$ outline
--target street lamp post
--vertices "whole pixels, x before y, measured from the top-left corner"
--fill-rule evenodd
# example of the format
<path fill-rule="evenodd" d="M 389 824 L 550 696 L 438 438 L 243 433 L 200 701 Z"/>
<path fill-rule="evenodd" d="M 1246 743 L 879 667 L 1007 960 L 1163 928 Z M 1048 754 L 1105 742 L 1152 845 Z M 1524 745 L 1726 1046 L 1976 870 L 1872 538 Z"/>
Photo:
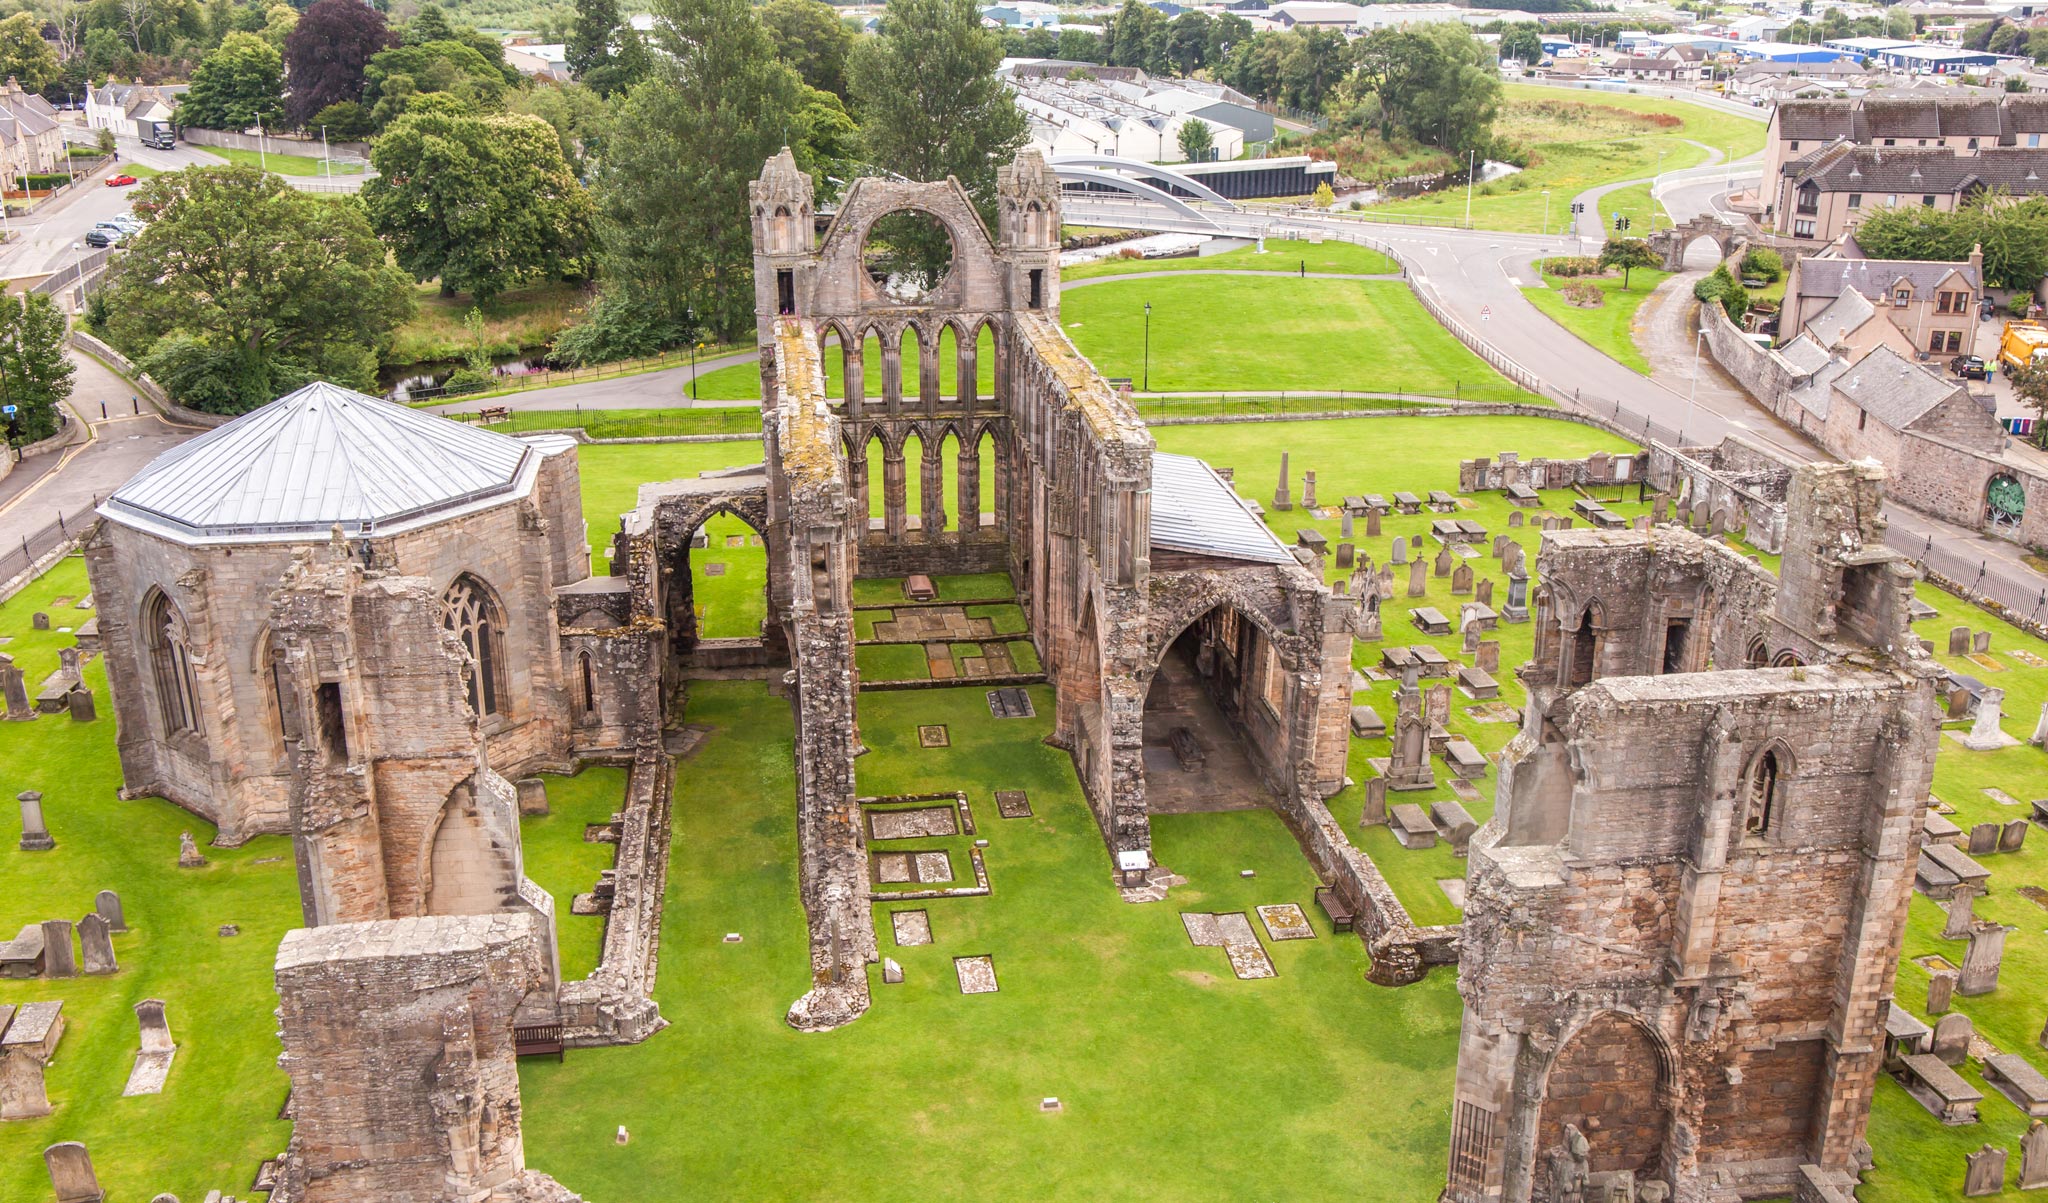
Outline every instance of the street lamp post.
<path fill-rule="evenodd" d="M 1148 300 L 1144 305 L 1144 362 L 1142 391 L 1149 392 L 1149 320 L 1152 309 L 1152 304 Z"/>
<path fill-rule="evenodd" d="M 702 346 L 701 342 L 693 340 L 690 348 L 691 362 L 690 393 L 693 401 L 698 400 L 697 369 L 697 353 Z"/>

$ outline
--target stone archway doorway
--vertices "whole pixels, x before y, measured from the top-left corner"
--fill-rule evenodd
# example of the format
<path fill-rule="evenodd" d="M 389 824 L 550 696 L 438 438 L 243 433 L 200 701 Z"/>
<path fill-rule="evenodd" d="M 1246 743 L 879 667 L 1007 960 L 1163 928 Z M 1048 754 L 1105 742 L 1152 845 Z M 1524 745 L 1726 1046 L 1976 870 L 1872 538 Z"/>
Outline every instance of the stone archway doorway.
<path fill-rule="evenodd" d="M 1212 609 L 1185 628 L 1167 648 L 1151 678 L 1145 698 L 1142 759 L 1145 772 L 1147 812 L 1157 814 L 1212 812 L 1270 807 L 1275 800 L 1264 780 L 1256 754 L 1247 737 L 1246 706 L 1262 705 L 1257 688 L 1258 676 L 1266 667 L 1256 662 L 1258 650 L 1269 647 L 1234 607 L 1225 603 Z"/>

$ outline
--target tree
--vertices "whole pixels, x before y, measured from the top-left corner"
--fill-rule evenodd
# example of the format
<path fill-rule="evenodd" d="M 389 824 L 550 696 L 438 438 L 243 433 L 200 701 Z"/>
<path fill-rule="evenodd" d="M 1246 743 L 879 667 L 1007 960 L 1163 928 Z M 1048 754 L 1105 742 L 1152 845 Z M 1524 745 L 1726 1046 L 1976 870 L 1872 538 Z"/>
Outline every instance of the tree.
<path fill-rule="evenodd" d="M 239 130 L 258 122 L 274 123 L 282 113 L 283 61 L 278 51 L 256 33 L 230 33 L 217 49 L 206 56 L 193 76 L 191 86 L 176 109 L 180 124 L 220 130 Z"/>
<path fill-rule="evenodd" d="M 1138 0 L 1126 0 L 1108 23 L 1106 36 L 1109 65 L 1141 68 L 1149 73 L 1166 74 L 1168 70 L 1167 19 L 1160 11 Z"/>
<path fill-rule="evenodd" d="M 1190 162 L 1207 161 L 1214 147 L 1213 131 L 1206 122 L 1198 118 L 1191 118 L 1183 124 L 1178 136 L 1178 144 L 1184 159 Z"/>
<path fill-rule="evenodd" d="M 19 12 L 0 21 L 0 77 L 13 76 L 26 91 L 39 92 L 60 75 L 61 69 L 54 51 L 42 35 L 42 25 L 38 18 L 28 12 Z"/>
<path fill-rule="evenodd" d="M 1318 183 L 1312 198 L 1314 206 L 1319 209 L 1330 209 L 1335 203 L 1335 194 L 1328 181 Z"/>
<path fill-rule="evenodd" d="M 2000 23 L 1990 36 L 1987 47 L 1991 53 L 2003 55 L 2017 54 L 2021 52 L 2029 36 L 2029 32 L 2009 23 Z"/>
<path fill-rule="evenodd" d="M 286 40 L 284 54 L 291 90 L 287 100 L 287 117 L 295 127 L 311 125 L 314 115 L 334 104 L 363 100 L 366 68 L 372 57 L 396 43 L 382 13 L 359 0 L 316 0 L 304 13 Z"/>
<path fill-rule="evenodd" d="M 1166 28 L 1166 56 L 1172 70 L 1181 77 L 1190 76 L 1198 69 L 1209 63 L 1216 19 L 1209 13 L 1192 8 L 1173 17 Z"/>
<path fill-rule="evenodd" d="M 107 270 L 108 337 L 183 402 L 216 412 L 246 412 L 311 379 L 325 378 L 354 387 L 373 388 L 378 348 L 414 308 L 412 287 L 371 230 L 359 200 L 302 193 L 253 167 L 192 168 L 143 182 L 134 207 L 153 222 Z"/>
<path fill-rule="evenodd" d="M 2048 364 L 2031 361 L 2023 366 L 2014 367 L 2007 363 L 2000 364 L 2000 369 L 2011 384 L 2016 395 L 2036 412 L 2037 418 L 2034 441 L 2037 446 L 2048 446 Z"/>
<path fill-rule="evenodd" d="M 594 88 L 575 81 L 539 83 L 534 87 L 513 97 L 509 106 L 514 111 L 534 115 L 548 122 L 556 132 L 562 156 L 576 176 L 583 178 L 587 160 L 600 154 L 614 114 Z"/>
<path fill-rule="evenodd" d="M 38 294 L 0 296 L 0 401 L 17 408 L 6 424 L 8 442 L 18 446 L 53 436 L 60 426 L 58 406 L 71 394 L 75 368 L 65 352 L 67 320 L 49 296 Z"/>
<path fill-rule="evenodd" d="M 592 70 L 611 62 L 614 40 L 622 24 L 616 0 L 577 0 L 570 34 L 565 45 L 565 63 L 574 78 L 582 79 Z"/>
<path fill-rule="evenodd" d="M 840 18 L 836 9 L 818 0 L 770 0 L 758 14 L 779 58 L 797 71 L 807 86 L 842 97 L 847 95 L 846 62 L 856 38 L 853 30 Z"/>
<path fill-rule="evenodd" d="M 1967 259 L 1974 248 L 1982 247 L 1985 282 L 1996 287 L 2034 290 L 2048 271 L 2048 197 L 2031 197 L 2017 201 L 2002 193 L 1991 191 L 1954 211 L 1941 211 L 1915 205 L 1879 208 L 1857 231 L 1858 242 L 1873 256 L 1890 259 L 1959 262 Z"/>
<path fill-rule="evenodd" d="M 1543 55 L 1540 27 L 1533 23 L 1522 23 L 1508 26 L 1502 33 L 1499 47 L 1500 57 L 1503 62 L 1516 61 L 1532 66 L 1541 62 Z"/>
<path fill-rule="evenodd" d="M 849 80 L 872 163 L 914 180 L 933 181 L 956 177 L 974 200 L 991 230 L 995 225 L 995 183 L 998 166 L 1010 160 L 1027 139 L 1028 122 L 995 72 L 1001 57 L 1000 40 L 983 29 L 973 0 L 889 0 L 878 36 L 859 42 L 849 62 Z M 929 269 L 946 253 L 941 232 L 927 225 L 921 245 L 896 247 Z"/>
<path fill-rule="evenodd" d="M 606 294 L 586 315 L 584 325 L 606 324 L 578 335 L 575 345 L 636 355 L 680 342 L 702 327 L 722 339 L 746 338 L 753 330 L 755 301 L 748 185 L 790 136 L 802 140 L 797 116 L 805 99 L 801 78 L 774 55 L 773 46 L 747 0 L 655 0 L 655 43 L 661 54 L 650 55 L 649 77 L 625 95 L 593 178 Z"/>
<path fill-rule="evenodd" d="M 363 98 L 381 128 L 402 115 L 413 96 L 424 93 L 446 93 L 478 111 L 500 108 L 506 84 L 497 68 L 474 48 L 459 41 L 444 40 L 421 43 L 409 43 L 384 50 L 371 57 L 365 69 Z"/>
<path fill-rule="evenodd" d="M 1749 307 L 1750 299 L 1748 292 L 1723 263 L 1707 276 L 1698 281 L 1694 287 L 1694 297 L 1706 303 L 1719 303 L 1730 319 L 1739 322 Z"/>
<path fill-rule="evenodd" d="M 375 144 L 370 158 L 378 173 L 361 190 L 372 226 L 391 248 L 395 261 L 418 281 L 440 279 L 443 296 L 463 292 L 485 307 L 503 290 L 542 278 L 587 273 L 592 209 L 590 200 L 564 160 L 555 130 L 538 116 L 506 114 L 482 116 L 458 112 L 450 101 L 419 105 L 388 127 Z"/>
<path fill-rule="evenodd" d="M 341 101 L 317 111 L 304 125 L 308 131 L 330 140 L 347 142 L 365 139 L 375 132 L 375 123 L 369 111 L 356 101 Z"/>
<path fill-rule="evenodd" d="M 1379 113 L 1378 124 L 1383 138 L 1398 133 L 1457 154 L 1489 150 L 1501 95 L 1498 74 L 1486 66 L 1491 55 L 1464 25 L 1435 24 L 1376 30 L 1358 43 L 1356 71 L 1346 80 L 1340 96 L 1347 106 Z"/>
<path fill-rule="evenodd" d="M 1606 269 L 1618 268 L 1624 272 L 1624 291 L 1628 288 L 1629 273 L 1636 268 L 1654 268 L 1662 262 L 1644 240 L 1631 238 L 1612 238 L 1604 243 L 1598 258 L 1599 264 Z"/>
<path fill-rule="evenodd" d="M 403 42 L 407 45 L 420 45 L 431 42 L 455 40 L 455 30 L 444 13 L 437 5 L 427 3 L 403 29 Z"/>

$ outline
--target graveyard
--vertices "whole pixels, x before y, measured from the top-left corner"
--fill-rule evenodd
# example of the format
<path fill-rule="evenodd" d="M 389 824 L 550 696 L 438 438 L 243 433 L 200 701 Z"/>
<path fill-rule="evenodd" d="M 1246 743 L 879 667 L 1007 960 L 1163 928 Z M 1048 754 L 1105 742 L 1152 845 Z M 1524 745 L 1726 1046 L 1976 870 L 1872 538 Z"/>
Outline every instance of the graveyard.
<path fill-rule="evenodd" d="M 806 978 L 787 702 L 758 680 L 692 681 L 685 715 L 697 739 L 678 765 L 656 999 L 673 1026 L 634 1047 L 578 1049 L 521 1063 L 529 1162 L 596 1199 L 632 1197 L 645 1181 L 691 1179 L 704 1197 L 821 1197 L 853 1177 L 877 1200 L 956 1191 L 968 1147 L 978 1195 L 1186 1197 L 1231 1191 L 1241 1165 L 1286 1165 L 1260 1182 L 1258 1197 L 1324 1199 L 1373 1181 L 1376 1197 L 1430 1199 L 1441 1186 L 1460 1012 L 1452 968 L 1391 989 L 1368 982 L 1369 955 L 1317 902 L 1318 875 L 1280 818 L 1256 797 L 1217 798 L 1153 818 L 1155 859 L 1182 879 L 1163 904 L 1130 905 L 1105 886 L 1101 844 L 1067 755 L 1049 745 L 1051 690 L 1017 684 L 1028 704 L 994 712 L 984 677 L 1028 680 L 1037 670 L 1005 579 L 939 575 L 932 602 L 959 602 L 962 627 L 891 631 L 910 614 L 900 578 L 860 581 L 855 624 L 863 676 L 892 682 L 955 675 L 957 685 L 862 692 L 857 791 L 866 798 L 946 797 L 868 807 L 869 821 L 916 815 L 872 833 L 877 891 L 939 894 L 874 904 L 873 1010 L 827 1035 L 794 1032 L 781 1014 Z M 289 1137 L 274 1021 L 273 950 L 298 919 L 289 840 L 267 835 L 221 849 L 206 822 L 157 798 L 121 799 L 102 659 L 80 665 L 98 713 L 0 725 L 11 790 L 37 793 L 51 849 L 7 847 L 0 935 L 60 919 L 95 931 L 71 977 L 0 977 L 20 1038 L 0 1037 L 1 1084 L 33 1058 L 50 1113 L 0 1122 L 0 1197 L 47 1198 L 46 1146 L 80 1141 L 109 1197 L 251 1195 L 258 1169 Z M 1285 542 L 1314 544 L 1331 587 L 1383 579 L 1378 639 L 1354 643 L 1356 734 L 1347 735 L 1349 784 L 1328 805 L 1419 925 L 1458 921 L 1463 837 L 1493 814 L 1493 759 L 1513 735 L 1534 624 L 1511 620 L 1512 568 L 1532 573 L 1543 523 L 1635 522 L 1658 508 L 1633 486 L 1460 492 L 1460 461 L 1512 450 L 1523 462 L 1629 452 L 1626 442 L 1579 425 L 1515 418 L 1387 418 L 1157 428 L 1159 449 L 1203 455 Z M 2004 747 L 1972 750 L 1988 691 L 1944 735 L 1933 781 L 1945 839 L 1989 874 L 1966 919 L 1980 935 L 1947 940 L 1954 910 L 1916 893 L 1898 978 L 1901 1049 L 1875 1100 L 1865 1201 L 1954 1199 L 1979 1148 L 2006 1149 L 2014 1199 L 2039 1066 L 2048 968 L 2048 851 L 2031 800 L 2048 794 L 2042 749 L 2025 742 L 2048 696 L 2048 644 L 1923 583 L 1920 633 L 1944 666 L 2002 694 Z M 598 765 L 544 779 L 551 812 L 522 820 L 528 874 L 556 896 L 564 977 L 594 966 L 605 920 L 567 905 L 592 889 L 612 850 L 585 837 L 621 804 L 625 774 Z M 0 608 L 0 637 L 33 694 L 91 615 L 82 564 L 73 556 Z M 582 483 L 595 551 L 641 482 L 747 462 L 755 444 L 584 447 Z M 765 551 L 737 525 L 706 532 L 722 546 L 691 565 L 707 629 L 737 632 L 760 620 Z M 1402 669 L 1414 659 L 1421 706 L 1444 730 L 1422 789 L 1378 791 L 1370 784 L 1391 752 Z M 105 889 L 126 928 L 98 935 Z M 1928 988 L 1954 971 L 1944 1012 L 1929 1009 Z M 180 867 L 180 834 L 206 863 Z M 881 867 L 891 853 L 908 853 L 909 874 Z M 1289 510 L 1275 507 L 1285 455 Z M 1203 733 L 1207 762 L 1230 753 Z"/>

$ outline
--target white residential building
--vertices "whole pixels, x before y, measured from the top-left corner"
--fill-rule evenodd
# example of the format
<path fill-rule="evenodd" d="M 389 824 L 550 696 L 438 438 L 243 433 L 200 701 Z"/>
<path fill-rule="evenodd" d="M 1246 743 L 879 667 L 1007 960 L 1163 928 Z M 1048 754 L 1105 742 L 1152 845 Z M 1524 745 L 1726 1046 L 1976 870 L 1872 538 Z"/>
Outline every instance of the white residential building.
<path fill-rule="evenodd" d="M 140 136 L 139 123 L 171 120 L 179 97 L 189 90 L 188 85 L 163 85 L 123 84 L 109 81 L 104 87 L 88 89 L 85 110 L 87 128 L 112 130 L 117 136 Z"/>

